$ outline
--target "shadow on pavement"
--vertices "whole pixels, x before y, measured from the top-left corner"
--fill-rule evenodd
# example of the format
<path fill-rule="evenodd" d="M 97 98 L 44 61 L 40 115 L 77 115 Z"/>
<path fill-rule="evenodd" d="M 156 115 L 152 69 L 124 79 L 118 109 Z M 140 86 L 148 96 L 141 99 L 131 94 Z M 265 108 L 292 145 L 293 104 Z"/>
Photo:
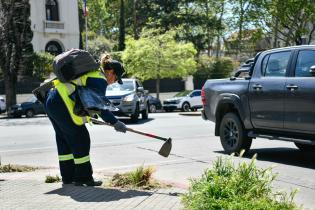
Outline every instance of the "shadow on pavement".
<path fill-rule="evenodd" d="M 252 149 L 245 155 L 242 157 L 245 158 L 251 159 L 255 153 L 256 155 L 257 153 L 257 160 L 267 161 L 282 164 L 295 166 L 313 169 L 315 169 L 315 162 L 313 161 L 315 158 L 315 153 L 313 152 L 302 152 L 298 149 L 290 148 L 286 148 L 281 147 L 277 148 L 270 148 Z M 227 154 L 222 151 L 215 151 L 223 154 Z"/>
<path fill-rule="evenodd" d="M 45 193 L 46 194 L 57 194 L 61 196 L 68 196 L 70 197 L 74 200 L 80 202 L 106 202 L 117 201 L 121 199 L 127 199 L 140 196 L 150 196 L 154 193 L 150 192 L 141 191 L 133 190 L 128 190 L 124 191 L 117 189 L 112 189 L 106 188 L 108 189 L 97 187 L 81 187 L 70 185 Z"/>

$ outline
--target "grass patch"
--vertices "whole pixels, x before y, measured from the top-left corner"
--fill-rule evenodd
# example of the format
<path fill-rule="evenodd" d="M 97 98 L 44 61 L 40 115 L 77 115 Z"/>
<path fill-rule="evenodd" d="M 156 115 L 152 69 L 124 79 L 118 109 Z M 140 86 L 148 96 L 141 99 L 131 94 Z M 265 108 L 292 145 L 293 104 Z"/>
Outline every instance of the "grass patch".
<path fill-rule="evenodd" d="M 142 166 L 140 166 L 133 171 L 121 174 L 118 173 L 113 176 L 109 182 L 109 186 L 113 187 L 130 188 L 152 189 L 156 188 L 167 187 L 167 186 L 162 184 L 158 182 L 152 178 L 152 174 L 156 171 L 154 167 L 149 167 L 145 168 Z"/>
<path fill-rule="evenodd" d="M 45 183 L 52 183 L 61 182 L 61 179 L 58 175 L 54 176 L 47 175 L 45 181 Z"/>
<path fill-rule="evenodd" d="M 34 171 L 38 168 L 36 167 L 29 166 L 23 165 L 17 165 L 13 164 L 1 165 L 0 163 L 0 173 L 18 172 L 29 172 Z"/>
<path fill-rule="evenodd" d="M 298 190 L 293 191 L 289 194 L 282 192 L 273 192 L 271 183 L 275 180 L 276 176 L 272 171 L 272 167 L 265 169 L 256 168 L 256 154 L 249 163 L 242 162 L 238 164 L 233 164 L 232 157 L 226 158 L 218 157 L 213 163 L 213 167 L 205 171 L 201 178 L 197 179 L 191 179 L 189 190 L 182 197 L 182 202 L 186 209 L 206 210 L 215 209 L 229 209 L 233 210 L 250 209 L 279 209 L 286 210 L 299 209 L 293 200 Z"/>

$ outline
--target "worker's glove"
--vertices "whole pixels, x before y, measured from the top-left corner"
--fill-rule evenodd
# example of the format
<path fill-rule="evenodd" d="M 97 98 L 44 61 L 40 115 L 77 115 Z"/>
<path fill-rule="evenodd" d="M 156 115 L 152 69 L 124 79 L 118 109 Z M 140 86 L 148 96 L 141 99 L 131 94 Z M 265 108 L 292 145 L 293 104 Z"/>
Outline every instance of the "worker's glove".
<path fill-rule="evenodd" d="M 114 126 L 114 128 L 116 131 L 125 133 L 127 130 L 127 129 L 126 125 L 122 122 L 118 120 L 113 126 Z"/>

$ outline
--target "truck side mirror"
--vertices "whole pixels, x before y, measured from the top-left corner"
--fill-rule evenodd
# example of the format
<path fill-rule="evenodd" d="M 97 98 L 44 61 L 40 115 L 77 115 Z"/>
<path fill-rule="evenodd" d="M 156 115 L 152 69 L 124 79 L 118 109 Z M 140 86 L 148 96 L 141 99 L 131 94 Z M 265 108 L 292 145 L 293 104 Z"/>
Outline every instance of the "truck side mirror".
<path fill-rule="evenodd" d="M 309 72 L 313 74 L 315 73 L 315 65 L 313 65 L 312 67 L 311 65 Z"/>
<path fill-rule="evenodd" d="M 141 92 L 144 92 L 144 88 L 142 87 L 139 87 L 138 86 L 137 91 Z"/>

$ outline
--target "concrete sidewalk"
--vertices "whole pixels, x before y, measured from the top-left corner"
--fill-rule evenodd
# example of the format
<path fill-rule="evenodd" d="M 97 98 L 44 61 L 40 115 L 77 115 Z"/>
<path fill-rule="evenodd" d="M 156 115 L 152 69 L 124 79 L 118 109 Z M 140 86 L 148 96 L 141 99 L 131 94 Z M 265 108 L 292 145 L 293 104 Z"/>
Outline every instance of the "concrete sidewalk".
<path fill-rule="evenodd" d="M 46 175 L 54 175 L 58 173 L 58 170 L 45 169 L 33 172 L 13 173 L 4 173 L 0 174 L 0 209 L 6 210 L 10 209 L 14 210 L 23 209 L 59 209 L 113 209 L 111 210 L 122 209 L 181 209 L 182 207 L 180 203 L 180 195 L 185 192 L 185 189 L 177 188 L 170 188 L 151 190 L 123 189 L 103 187 L 80 187 L 72 185 L 62 185 L 62 183 L 46 183 L 44 182 Z M 96 178 L 108 181 L 109 175 L 100 174 L 96 174 Z"/>

